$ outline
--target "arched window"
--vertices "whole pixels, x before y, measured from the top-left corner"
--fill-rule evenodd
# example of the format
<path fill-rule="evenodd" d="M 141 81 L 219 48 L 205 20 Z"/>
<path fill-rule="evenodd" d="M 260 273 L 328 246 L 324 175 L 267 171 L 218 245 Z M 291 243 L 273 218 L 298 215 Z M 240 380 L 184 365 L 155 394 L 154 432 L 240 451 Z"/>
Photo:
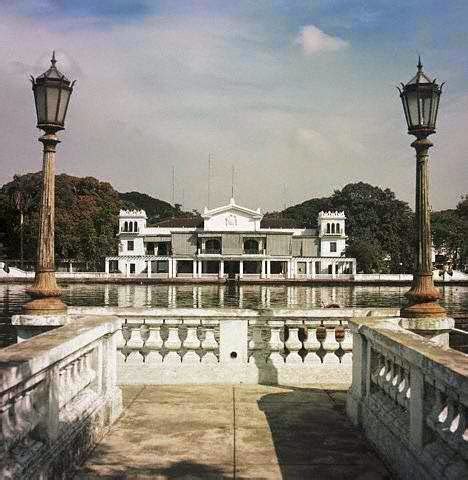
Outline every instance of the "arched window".
<path fill-rule="evenodd" d="M 138 232 L 138 225 L 136 221 L 134 223 L 134 232 Z"/>
<path fill-rule="evenodd" d="M 205 243 L 205 252 L 208 253 L 217 253 L 215 254 L 221 253 L 221 242 L 217 239 L 207 239 Z"/>
<path fill-rule="evenodd" d="M 326 233 L 330 233 L 330 223 L 327 223 Z"/>
<path fill-rule="evenodd" d="M 335 225 L 333 222 L 332 227 L 332 228 L 331 232 L 334 233 L 335 233 Z"/>
<path fill-rule="evenodd" d="M 257 240 L 253 239 L 246 239 L 244 242 L 244 252 L 247 253 L 254 254 L 259 253 L 259 243 Z"/>
<path fill-rule="evenodd" d="M 129 222 L 129 232 L 133 232 L 133 222 Z"/>
<path fill-rule="evenodd" d="M 126 232 L 128 231 L 128 222 L 126 221 L 124 222 L 123 231 Z"/>
<path fill-rule="evenodd" d="M 340 225 L 338 222 L 336 225 L 336 233 L 340 233 Z"/>

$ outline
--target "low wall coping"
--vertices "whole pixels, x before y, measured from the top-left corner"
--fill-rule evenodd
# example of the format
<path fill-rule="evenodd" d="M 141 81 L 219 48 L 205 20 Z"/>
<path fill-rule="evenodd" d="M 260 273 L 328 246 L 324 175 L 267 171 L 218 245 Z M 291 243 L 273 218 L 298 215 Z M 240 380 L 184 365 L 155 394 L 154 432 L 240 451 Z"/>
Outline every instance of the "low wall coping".
<path fill-rule="evenodd" d="M 399 324 L 399 319 L 368 318 L 351 318 L 348 323 L 352 333 L 358 333 L 363 335 L 374 343 L 379 344 L 397 356 L 404 359 L 424 372 L 429 373 L 466 396 L 468 402 L 468 356 L 450 348 L 444 348 L 429 340 L 417 334 L 403 328 Z"/>
<path fill-rule="evenodd" d="M 29 378 L 96 340 L 119 329 L 121 324 L 121 319 L 108 316 L 90 316 L 77 318 L 74 322 L 34 337 L 26 342 L 14 344 L 0 350 L 0 387 L 4 391 Z"/>

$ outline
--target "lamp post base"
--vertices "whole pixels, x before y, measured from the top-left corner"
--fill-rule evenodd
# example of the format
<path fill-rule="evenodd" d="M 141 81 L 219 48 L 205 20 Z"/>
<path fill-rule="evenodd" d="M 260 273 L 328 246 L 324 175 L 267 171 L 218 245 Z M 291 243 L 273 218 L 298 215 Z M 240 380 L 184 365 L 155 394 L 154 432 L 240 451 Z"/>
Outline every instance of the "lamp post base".
<path fill-rule="evenodd" d="M 62 291 L 57 285 L 55 277 L 55 272 L 51 271 L 46 271 L 42 272 L 37 272 L 33 286 L 25 291 L 34 299 L 23 305 L 22 310 L 24 314 L 41 314 L 62 313 L 66 312 L 67 307 L 60 298 Z"/>
<path fill-rule="evenodd" d="M 401 316 L 405 318 L 427 318 L 436 317 L 438 318 L 446 316 L 447 314 L 446 310 L 436 302 L 428 302 L 424 303 L 418 303 L 414 304 L 404 307 L 401 311 Z"/>
<path fill-rule="evenodd" d="M 439 290 L 435 287 L 433 282 L 432 273 L 417 273 L 414 278 L 412 287 L 405 295 L 409 301 L 409 305 L 405 307 L 401 310 L 401 316 L 405 318 L 413 318 L 444 317 L 448 314 L 445 309 L 436 302 L 440 297 Z"/>

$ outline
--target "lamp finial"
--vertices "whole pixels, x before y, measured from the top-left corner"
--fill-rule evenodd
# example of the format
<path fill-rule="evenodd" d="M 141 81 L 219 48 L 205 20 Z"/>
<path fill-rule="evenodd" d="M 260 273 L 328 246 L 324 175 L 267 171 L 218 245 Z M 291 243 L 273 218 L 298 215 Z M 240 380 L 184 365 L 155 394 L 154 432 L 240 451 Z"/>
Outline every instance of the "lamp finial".
<path fill-rule="evenodd" d="M 51 61 L 52 66 L 56 67 L 55 66 L 56 62 L 57 62 L 55 56 L 55 50 L 53 50 Z"/>
<path fill-rule="evenodd" d="M 418 71 L 422 71 L 423 66 L 421 61 L 421 57 L 419 54 L 418 59 L 418 63 L 417 65 Z"/>

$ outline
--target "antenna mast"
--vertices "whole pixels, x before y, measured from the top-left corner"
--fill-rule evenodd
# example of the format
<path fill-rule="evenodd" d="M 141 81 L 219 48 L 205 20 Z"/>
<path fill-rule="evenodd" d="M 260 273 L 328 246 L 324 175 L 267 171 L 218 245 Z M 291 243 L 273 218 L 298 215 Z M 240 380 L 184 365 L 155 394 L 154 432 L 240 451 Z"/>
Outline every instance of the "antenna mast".
<path fill-rule="evenodd" d="M 235 168 L 233 164 L 232 166 L 232 170 L 231 187 L 231 198 L 234 198 L 234 186 L 235 172 Z"/>
<path fill-rule="evenodd" d="M 175 205 L 175 167 L 173 164 L 172 169 L 172 192 L 171 197 L 172 201 L 172 205 Z"/>
<path fill-rule="evenodd" d="M 209 152 L 208 159 L 208 176 L 207 195 L 207 204 L 208 210 L 210 207 L 211 187 L 211 158 L 212 154 L 210 153 Z"/>

